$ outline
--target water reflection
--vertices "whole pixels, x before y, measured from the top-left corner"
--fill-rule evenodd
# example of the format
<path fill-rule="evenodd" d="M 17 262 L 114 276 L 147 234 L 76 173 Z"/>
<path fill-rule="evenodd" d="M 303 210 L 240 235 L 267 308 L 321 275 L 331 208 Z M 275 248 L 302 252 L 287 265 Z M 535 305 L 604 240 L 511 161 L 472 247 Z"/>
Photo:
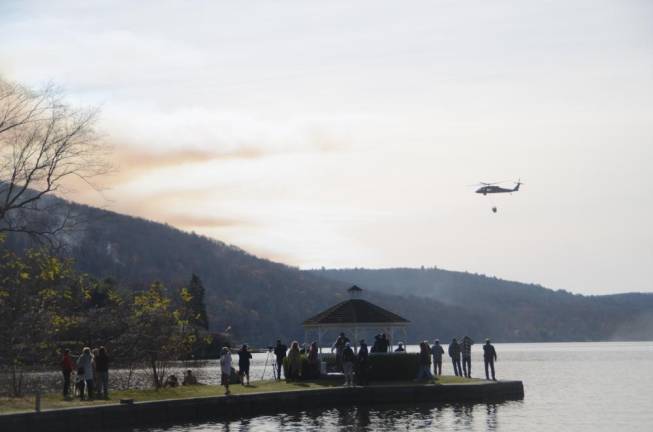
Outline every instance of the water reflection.
<path fill-rule="evenodd" d="M 486 430 L 493 431 L 497 429 L 497 404 L 486 404 L 486 426 L 487 426 Z"/>
<path fill-rule="evenodd" d="M 219 421 L 178 425 L 160 428 L 133 429 L 132 431 L 147 432 L 253 432 L 274 430 L 293 431 L 392 431 L 397 430 L 468 431 L 473 430 L 494 431 L 498 429 L 498 414 L 501 404 L 489 403 L 487 404 L 448 404 L 444 405 L 426 404 L 410 404 L 379 406 L 354 406 L 342 407 L 325 410 L 313 410 L 287 413 L 269 416 L 262 416 L 229 421 Z"/>

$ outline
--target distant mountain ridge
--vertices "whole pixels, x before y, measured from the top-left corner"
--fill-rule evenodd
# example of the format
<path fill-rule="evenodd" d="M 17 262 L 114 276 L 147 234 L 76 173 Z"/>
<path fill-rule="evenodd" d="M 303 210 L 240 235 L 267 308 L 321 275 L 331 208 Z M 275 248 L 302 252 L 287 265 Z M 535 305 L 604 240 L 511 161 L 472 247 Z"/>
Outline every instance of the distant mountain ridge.
<path fill-rule="evenodd" d="M 458 307 L 476 315 L 492 329 L 510 340 L 530 340 L 555 341 L 576 340 L 649 339 L 653 338 L 653 293 L 631 293 L 596 296 L 586 296 L 561 290 L 554 291 L 539 285 L 508 281 L 482 275 L 431 268 L 413 269 L 409 268 L 377 269 L 313 269 L 312 273 L 334 280 L 349 281 L 382 293 L 431 299 L 452 307 Z"/>
<path fill-rule="evenodd" d="M 410 342 L 437 337 L 443 340 L 466 333 L 477 339 L 489 336 L 501 341 L 568 341 L 626 339 L 653 339 L 653 294 L 627 294 L 589 297 L 471 274 L 434 269 L 404 269 L 370 270 L 358 269 L 305 271 L 256 257 L 236 247 L 166 225 L 79 204 L 72 204 L 75 212 L 90 222 L 80 231 L 66 235 L 67 254 L 74 259 L 79 269 L 99 278 L 111 277 L 131 290 L 140 290 L 157 279 L 172 288 L 187 284 L 193 272 L 200 277 L 205 287 L 210 327 L 220 332 L 230 325 L 237 340 L 265 347 L 278 338 L 303 340 L 302 321 L 347 297 L 345 289 L 355 283 L 364 288 L 365 298 L 410 320 L 407 338 Z M 11 235 L 4 244 L 16 250 L 27 248 L 30 244 L 21 236 Z"/>

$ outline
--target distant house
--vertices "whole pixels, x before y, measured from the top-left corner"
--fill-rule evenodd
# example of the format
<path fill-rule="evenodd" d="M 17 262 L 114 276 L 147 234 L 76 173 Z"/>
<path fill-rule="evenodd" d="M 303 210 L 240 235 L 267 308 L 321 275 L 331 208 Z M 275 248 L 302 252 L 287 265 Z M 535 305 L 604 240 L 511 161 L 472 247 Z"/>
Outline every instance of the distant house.
<path fill-rule="evenodd" d="M 390 338 L 391 347 L 394 342 L 395 331 L 401 331 L 405 338 L 405 330 L 410 321 L 390 311 L 360 298 L 364 290 L 355 285 L 347 290 L 350 295 L 350 299 L 337 304 L 306 320 L 303 324 L 306 342 L 310 333 L 317 333 L 317 341 L 321 351 L 325 335 L 331 331 L 334 341 L 338 332 L 344 332 L 352 340 L 352 346 L 358 345 L 359 337 L 363 337 L 372 332 L 376 333 L 383 332 Z M 372 341 L 366 340 L 370 346 Z"/>

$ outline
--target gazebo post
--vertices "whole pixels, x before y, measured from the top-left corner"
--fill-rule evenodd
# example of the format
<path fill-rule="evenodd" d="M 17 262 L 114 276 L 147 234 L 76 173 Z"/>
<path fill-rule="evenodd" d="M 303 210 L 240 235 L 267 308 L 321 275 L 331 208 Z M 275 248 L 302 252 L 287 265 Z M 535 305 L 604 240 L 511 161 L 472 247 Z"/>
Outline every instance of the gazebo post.
<path fill-rule="evenodd" d="M 358 327 L 354 327 L 354 336 L 353 347 L 354 353 L 357 353 L 357 349 L 358 333 Z"/>

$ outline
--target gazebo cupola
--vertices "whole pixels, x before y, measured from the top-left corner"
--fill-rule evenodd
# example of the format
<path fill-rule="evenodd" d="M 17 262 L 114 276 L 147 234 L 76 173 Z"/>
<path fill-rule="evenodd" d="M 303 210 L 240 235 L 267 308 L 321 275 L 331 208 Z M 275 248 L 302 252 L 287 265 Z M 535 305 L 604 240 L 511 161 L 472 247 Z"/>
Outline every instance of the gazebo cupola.
<path fill-rule="evenodd" d="M 361 297 L 362 293 L 363 290 L 359 287 L 355 285 L 354 285 L 347 290 L 348 294 L 349 293 L 351 299 L 356 299 Z"/>
<path fill-rule="evenodd" d="M 347 289 L 350 299 L 337 304 L 306 320 L 303 324 L 305 332 L 305 341 L 308 342 L 308 332 L 316 332 L 318 344 L 321 350 L 323 338 L 328 332 L 345 332 L 352 340 L 352 345 L 356 346 L 360 337 L 369 332 L 385 332 L 392 344 L 394 339 L 394 331 L 401 330 L 404 334 L 409 321 L 394 313 L 361 298 L 363 290 L 355 285 Z"/>

